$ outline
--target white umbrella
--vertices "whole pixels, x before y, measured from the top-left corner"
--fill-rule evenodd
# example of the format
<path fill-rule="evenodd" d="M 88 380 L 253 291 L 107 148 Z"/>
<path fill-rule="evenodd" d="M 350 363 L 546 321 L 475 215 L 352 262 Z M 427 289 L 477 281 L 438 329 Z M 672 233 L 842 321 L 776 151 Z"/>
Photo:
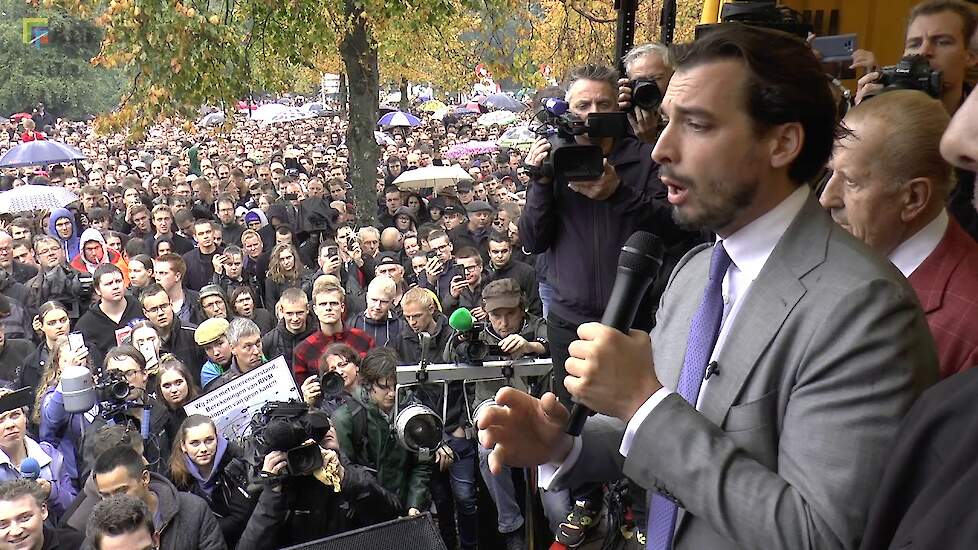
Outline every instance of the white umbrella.
<path fill-rule="evenodd" d="M 265 125 L 270 124 L 291 122 L 314 117 L 314 113 L 305 112 L 295 107 L 288 107 L 280 105 L 281 109 L 259 113 L 260 109 L 255 111 L 254 117 L 261 124 Z"/>
<path fill-rule="evenodd" d="M 202 117 L 198 123 L 199 126 L 209 126 L 221 124 L 225 122 L 225 114 L 222 112 L 212 112 Z"/>
<path fill-rule="evenodd" d="M 396 178 L 393 183 L 401 189 L 411 189 L 432 188 L 436 190 L 455 185 L 460 181 L 472 181 L 472 177 L 456 164 L 451 166 L 432 166 L 405 171 Z"/>
<path fill-rule="evenodd" d="M 60 208 L 78 200 L 78 196 L 68 189 L 63 187 L 42 185 L 23 185 L 7 191 L 0 192 L 0 211 L 11 213 L 38 210 Z"/>
<path fill-rule="evenodd" d="M 477 120 L 477 125 L 481 126 L 502 125 L 511 124 L 517 120 L 516 114 L 512 112 L 503 110 L 482 114 Z"/>

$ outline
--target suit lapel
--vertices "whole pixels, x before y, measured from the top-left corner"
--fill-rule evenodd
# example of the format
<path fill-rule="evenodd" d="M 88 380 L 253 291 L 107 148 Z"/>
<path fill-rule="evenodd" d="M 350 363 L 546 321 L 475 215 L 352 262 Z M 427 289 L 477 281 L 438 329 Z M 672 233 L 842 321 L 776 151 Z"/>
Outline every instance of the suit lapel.
<path fill-rule="evenodd" d="M 964 258 L 965 253 L 960 244 L 960 238 L 971 239 L 952 217 L 946 231 L 938 246 L 910 276 L 909 281 L 917 294 L 925 314 L 932 313 L 941 307 L 945 291 L 951 275 Z"/>
<path fill-rule="evenodd" d="M 750 285 L 731 328 L 717 357 L 719 375 L 707 385 L 700 409 L 703 414 L 718 426 L 722 426 L 727 413 L 758 364 L 759 358 L 776 336 L 790 313 L 807 291 L 800 278 L 824 261 L 832 221 L 811 196 L 772 252 L 757 278 Z"/>

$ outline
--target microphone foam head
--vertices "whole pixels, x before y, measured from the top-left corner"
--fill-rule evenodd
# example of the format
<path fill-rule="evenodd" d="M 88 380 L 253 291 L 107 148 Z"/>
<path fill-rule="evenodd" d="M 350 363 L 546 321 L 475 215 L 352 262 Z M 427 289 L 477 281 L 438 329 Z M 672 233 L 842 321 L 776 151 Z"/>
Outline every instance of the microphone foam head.
<path fill-rule="evenodd" d="M 557 98 L 547 98 L 542 105 L 554 116 L 561 116 L 566 113 L 569 108 L 569 104 L 564 100 Z"/>
<path fill-rule="evenodd" d="M 661 240 L 651 233 L 644 231 L 637 231 L 629 237 L 621 251 L 618 266 L 642 273 L 656 274 L 661 266 L 664 253 L 664 247 Z"/>
<path fill-rule="evenodd" d="M 462 307 L 453 312 L 449 319 L 449 325 L 457 331 L 462 332 L 470 331 L 474 325 L 474 319 L 471 313 L 467 308 Z"/>
<path fill-rule="evenodd" d="M 28 479 L 37 479 L 40 474 L 40 466 L 38 461 L 32 457 L 26 457 L 21 464 L 20 469 L 22 477 Z"/>

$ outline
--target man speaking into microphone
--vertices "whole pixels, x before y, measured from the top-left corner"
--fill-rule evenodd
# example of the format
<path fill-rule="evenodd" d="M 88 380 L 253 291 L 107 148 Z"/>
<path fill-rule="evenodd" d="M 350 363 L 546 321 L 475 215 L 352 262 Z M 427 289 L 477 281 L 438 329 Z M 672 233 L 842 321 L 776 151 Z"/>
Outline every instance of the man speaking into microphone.
<path fill-rule="evenodd" d="M 643 531 L 649 549 L 758 549 L 855 548 L 859 545 L 873 493 L 899 421 L 920 391 L 936 379 L 937 361 L 932 339 L 912 288 L 893 266 L 835 226 L 805 185 L 827 161 L 837 127 L 829 85 L 809 47 L 790 34 L 727 23 L 710 30 L 680 60 L 661 107 L 667 125 L 653 152 L 676 219 L 685 226 L 715 232 L 718 243 L 693 250 L 676 268 L 663 295 L 652 336 L 633 330 L 627 335 L 596 323 L 583 324 L 570 348 L 565 386 L 575 400 L 601 414 L 589 419 L 578 439 L 564 433 L 568 412 L 551 394 L 537 400 L 509 388 L 496 395 L 499 405 L 483 414 L 479 423 L 481 444 L 492 448 L 490 467 L 540 465 L 542 486 L 567 487 L 626 476 L 648 491 L 651 518 Z"/>

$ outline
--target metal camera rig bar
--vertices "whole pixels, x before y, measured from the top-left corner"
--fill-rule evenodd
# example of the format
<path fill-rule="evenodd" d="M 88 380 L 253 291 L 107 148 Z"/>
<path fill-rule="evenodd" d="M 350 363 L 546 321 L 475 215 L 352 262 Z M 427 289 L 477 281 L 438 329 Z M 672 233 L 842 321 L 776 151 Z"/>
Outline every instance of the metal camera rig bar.
<path fill-rule="evenodd" d="M 525 359 L 501 361 L 486 361 L 482 365 L 452 364 L 432 364 L 397 366 L 397 386 L 432 382 L 469 381 L 486 380 L 502 378 L 511 379 L 517 389 L 526 390 L 525 378 L 545 375 L 549 373 L 552 368 L 552 359 Z"/>

